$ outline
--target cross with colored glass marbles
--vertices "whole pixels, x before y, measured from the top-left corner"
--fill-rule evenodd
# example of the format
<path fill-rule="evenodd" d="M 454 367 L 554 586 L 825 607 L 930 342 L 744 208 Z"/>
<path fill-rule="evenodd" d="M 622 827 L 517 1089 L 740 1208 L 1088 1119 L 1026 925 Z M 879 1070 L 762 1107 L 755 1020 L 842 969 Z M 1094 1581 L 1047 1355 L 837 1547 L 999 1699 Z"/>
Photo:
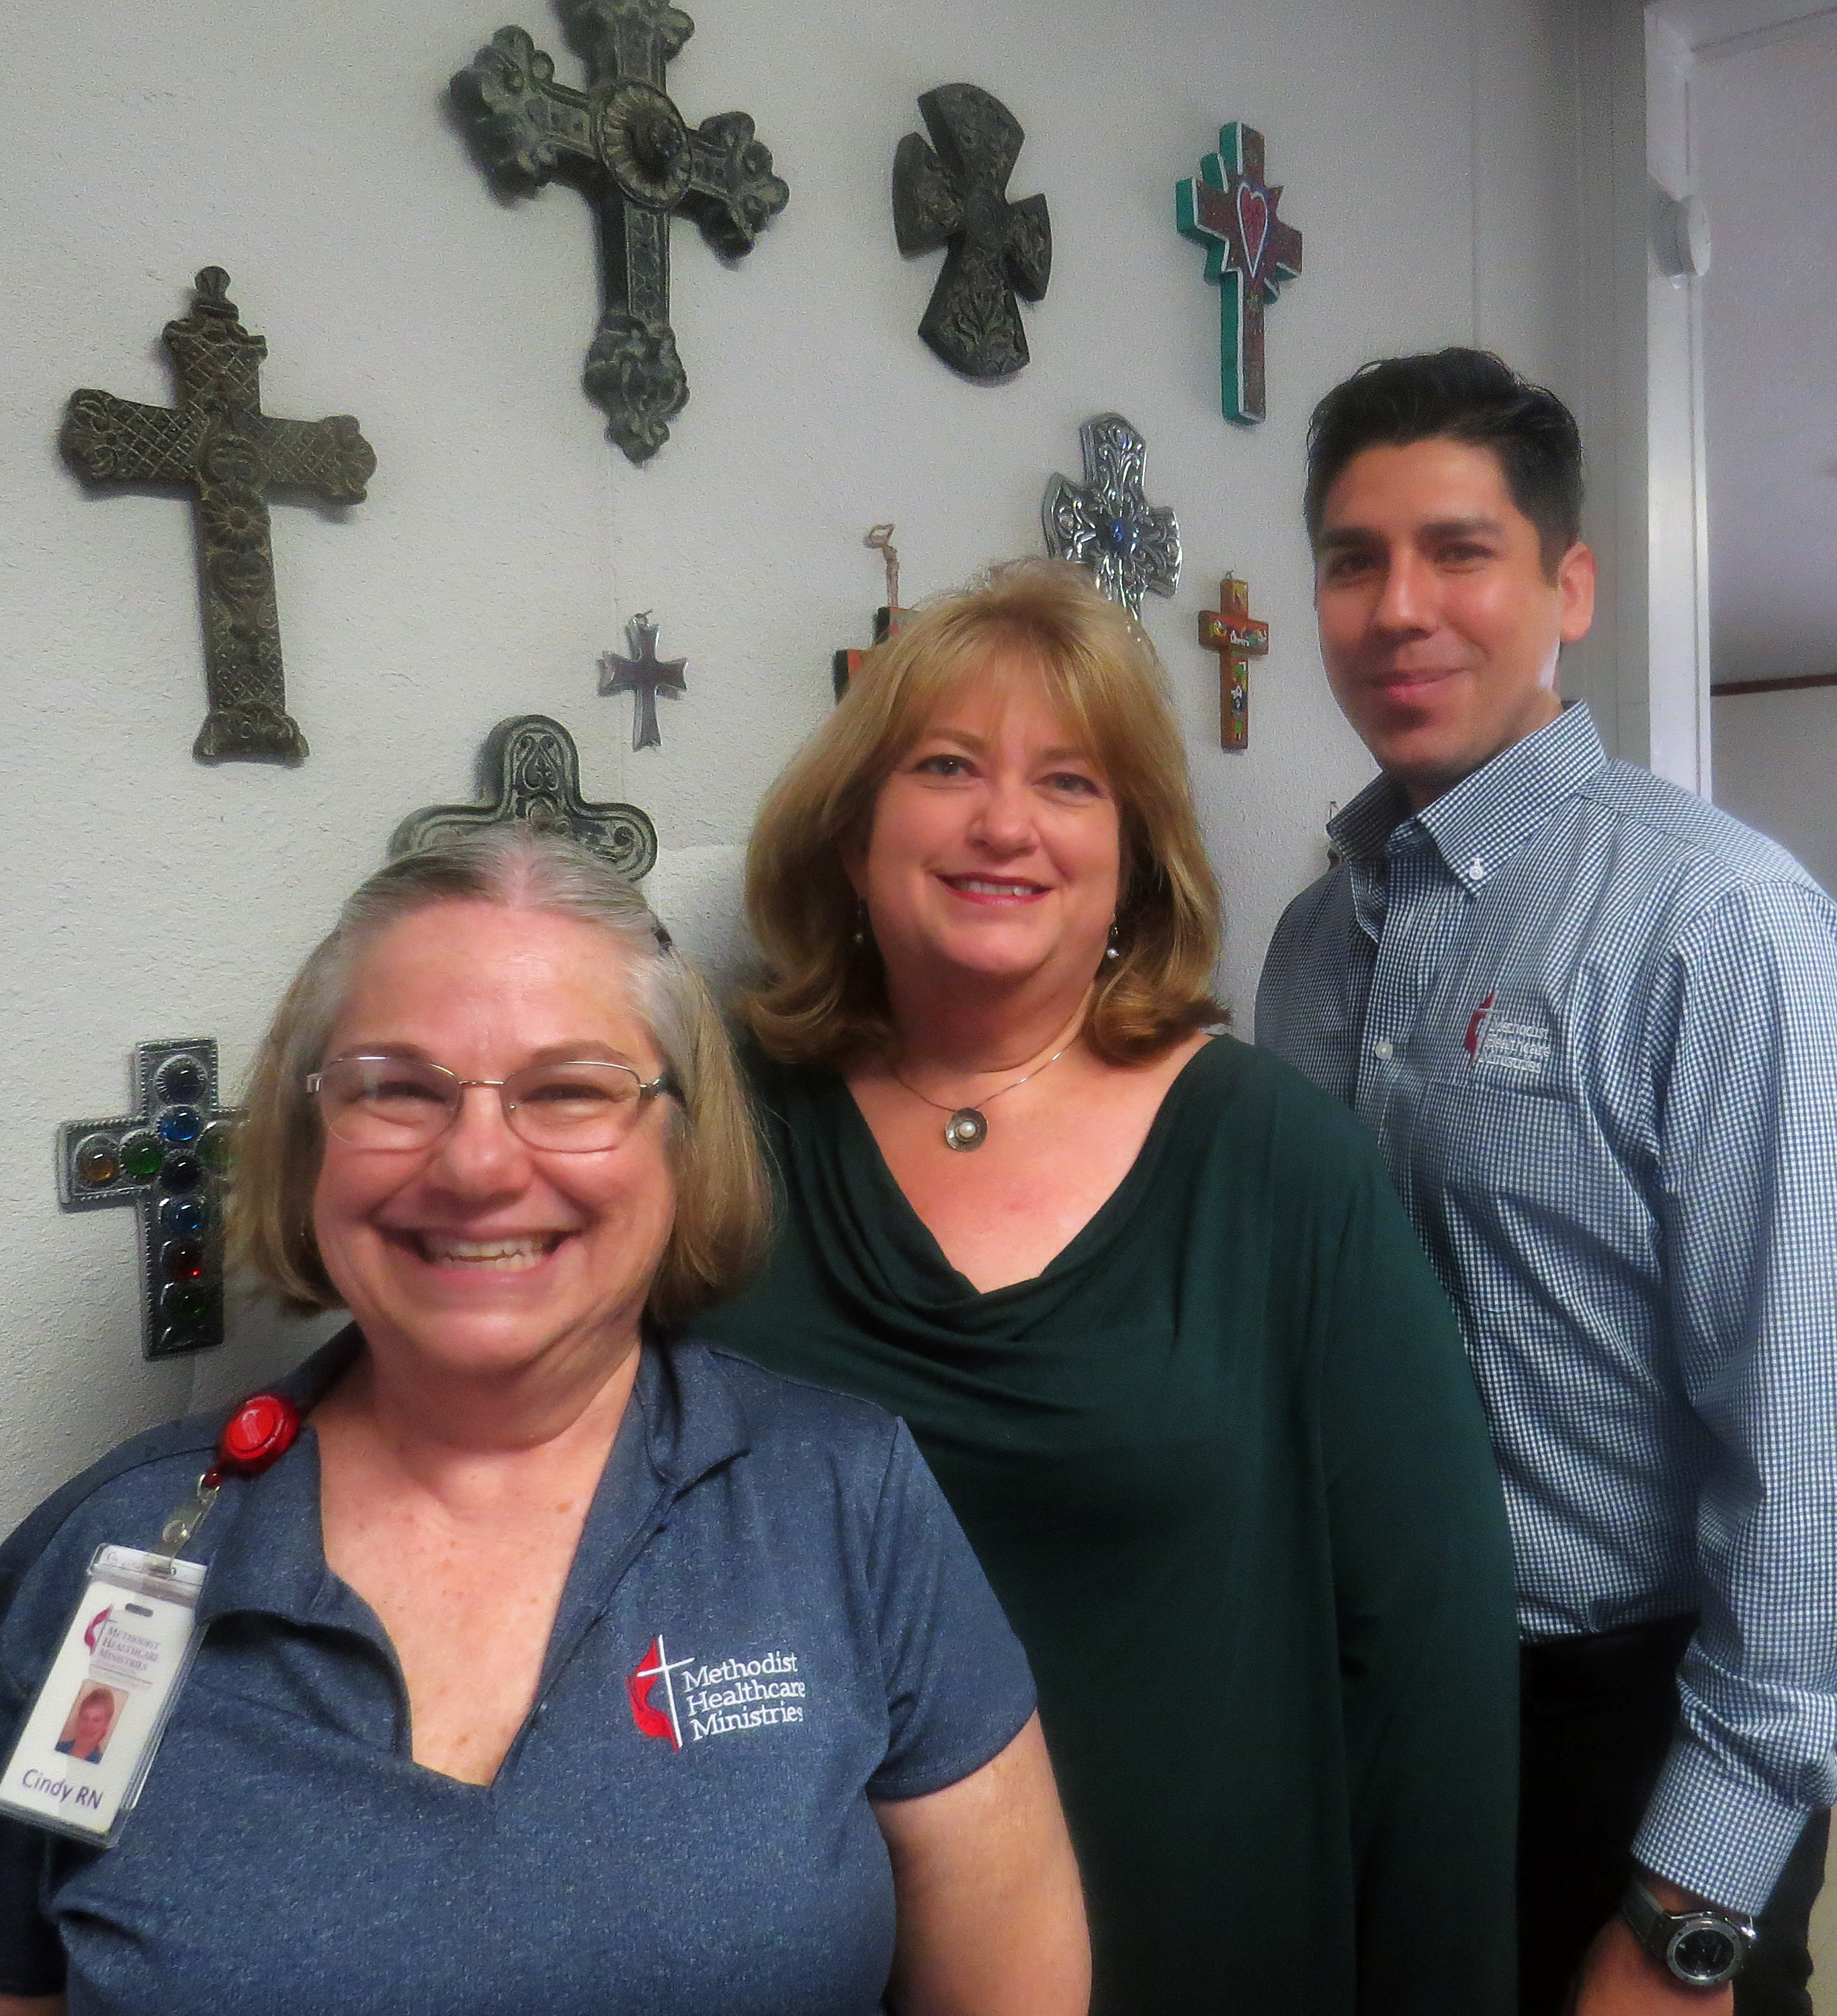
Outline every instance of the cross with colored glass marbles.
<path fill-rule="evenodd" d="M 1080 429 L 1086 483 L 1081 489 L 1059 474 L 1052 478 L 1043 499 L 1042 517 L 1048 554 L 1084 566 L 1092 572 L 1103 595 L 1138 614 L 1144 590 L 1171 597 L 1177 589 L 1182 556 L 1176 515 L 1170 508 L 1148 506 L 1145 490 L 1145 441 L 1120 414 L 1097 415 Z"/>
<path fill-rule="evenodd" d="M 196 760 L 298 762 L 308 753 L 305 739 L 286 710 L 268 499 L 274 495 L 341 504 L 362 501 L 376 458 L 350 415 L 308 422 L 276 418 L 261 411 L 259 376 L 267 340 L 241 325 L 221 268 L 207 267 L 196 275 L 192 313 L 166 325 L 162 337 L 175 365 L 179 396 L 171 409 L 131 402 L 91 387 L 72 394 L 59 438 L 63 455 L 92 486 L 128 483 L 188 488 L 194 494 L 209 712 L 193 746 Z"/>
<path fill-rule="evenodd" d="M 609 433 L 632 463 L 642 463 L 658 449 L 689 391 L 669 319 L 670 220 L 678 210 L 695 220 L 711 249 L 730 261 L 750 253 L 764 227 L 785 206 L 789 193 L 746 113 L 715 113 L 691 129 L 664 89 L 666 67 L 695 31 L 694 20 L 666 0 L 556 0 L 567 39 L 587 67 L 585 90 L 557 82 L 554 62 L 522 27 L 505 27 L 451 81 L 450 92 L 478 160 L 502 189 L 528 194 L 555 178 L 573 183 L 595 207 L 601 238 L 603 311 L 582 373 L 584 390 L 609 416 Z"/>
<path fill-rule="evenodd" d="M 142 1252 L 142 1356 L 152 1360 L 184 1355 L 216 1346 L 223 1341 L 222 1202 L 232 1163 L 234 1132 L 243 1115 L 217 1106 L 217 1048 L 210 1039 L 142 1043 L 134 1053 L 137 1110 L 124 1118 L 67 1122 L 59 1129 L 58 1161 L 60 1202 L 70 1211 L 132 1204 L 138 1210 Z"/>
<path fill-rule="evenodd" d="M 632 655 L 629 659 L 609 652 L 601 655 L 599 693 L 610 696 L 631 691 L 635 696 L 632 747 L 635 751 L 660 745 L 661 738 L 656 711 L 656 697 L 660 689 L 680 693 L 686 689 L 686 660 L 659 661 L 656 650 L 659 632 L 646 610 L 632 617 L 627 624 L 627 640 Z"/>
<path fill-rule="evenodd" d="M 1298 276 L 1302 267 L 1303 235 L 1276 215 L 1282 189 L 1265 181 L 1264 135 L 1242 122 L 1230 122 L 1220 129 L 1218 152 L 1202 160 L 1199 176 L 1177 184 L 1177 224 L 1181 232 L 1206 247 L 1206 279 L 1220 284 L 1221 321 L 1220 369 L 1222 410 L 1228 420 L 1253 424 L 1265 418 L 1264 307 L 1276 300 L 1282 283 Z"/>
<path fill-rule="evenodd" d="M 1229 575 L 1220 582 L 1220 609 L 1200 612 L 1198 628 L 1200 646 L 1220 653 L 1221 682 L 1221 747 L 1229 752 L 1249 747 L 1249 659 L 1267 655 L 1269 632 L 1268 623 L 1250 617 L 1249 583 Z"/>
<path fill-rule="evenodd" d="M 886 572 L 888 601 L 875 611 L 872 647 L 879 646 L 898 632 L 911 613 L 899 606 L 899 563 L 897 551 L 891 542 L 895 526 L 890 523 L 870 527 L 861 543 L 882 553 Z M 868 654 L 865 650 L 846 647 L 833 653 L 832 679 L 835 697 L 839 702 Z"/>

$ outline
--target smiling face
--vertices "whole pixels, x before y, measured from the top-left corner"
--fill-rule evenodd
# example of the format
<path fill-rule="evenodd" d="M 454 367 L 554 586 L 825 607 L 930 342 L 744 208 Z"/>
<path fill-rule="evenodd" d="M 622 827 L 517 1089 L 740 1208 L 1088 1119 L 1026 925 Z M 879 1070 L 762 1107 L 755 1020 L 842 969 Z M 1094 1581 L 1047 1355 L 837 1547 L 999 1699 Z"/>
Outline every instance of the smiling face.
<path fill-rule="evenodd" d="M 87 1696 L 78 1709 L 73 1738 L 74 1748 L 81 1755 L 94 1750 L 107 1736 L 113 1718 L 114 1705 L 110 1695 L 98 1693 Z"/>
<path fill-rule="evenodd" d="M 1555 684 L 1558 646 L 1584 636 L 1593 616 L 1594 556 L 1579 542 L 1560 558 L 1553 580 L 1544 567 L 1537 528 L 1514 504 L 1498 456 L 1486 447 L 1439 437 L 1399 446 L 1371 446 L 1353 457 L 1327 491 L 1316 549 L 1316 601 L 1322 657 L 1336 700 L 1373 755 L 1418 809 L 1515 742 L 1546 725 L 1561 708 Z"/>
<path fill-rule="evenodd" d="M 1026 661 L 999 657 L 987 661 L 941 701 L 878 792 L 866 848 L 851 869 L 896 994 L 972 977 L 994 983 L 1038 981 L 1073 990 L 1087 987 L 1102 959 L 1118 899 L 1121 844 L 1118 806 L 1093 755 L 1053 705 L 1037 670 Z"/>
<path fill-rule="evenodd" d="M 578 1154 L 531 1149 L 508 1128 L 496 1091 L 473 1088 L 451 1129 L 432 1147 L 419 1150 L 364 1150 L 328 1136 L 313 1201 L 315 1235 L 325 1269 L 375 1352 L 412 1357 L 425 1370 L 508 1374 L 552 1355 L 605 1355 L 609 1372 L 636 1344 L 644 1301 L 671 1231 L 676 1200 L 668 1151 L 671 1101 L 652 1100 L 617 1147 Z M 429 1060 L 469 1080 L 501 1080 L 530 1064 L 591 1057 L 631 1065 L 648 1081 L 663 1068 L 652 1042 L 627 999 L 624 956 L 606 931 L 573 918 L 458 898 L 436 902 L 391 924 L 358 960 L 325 1055 L 401 1055 Z"/>

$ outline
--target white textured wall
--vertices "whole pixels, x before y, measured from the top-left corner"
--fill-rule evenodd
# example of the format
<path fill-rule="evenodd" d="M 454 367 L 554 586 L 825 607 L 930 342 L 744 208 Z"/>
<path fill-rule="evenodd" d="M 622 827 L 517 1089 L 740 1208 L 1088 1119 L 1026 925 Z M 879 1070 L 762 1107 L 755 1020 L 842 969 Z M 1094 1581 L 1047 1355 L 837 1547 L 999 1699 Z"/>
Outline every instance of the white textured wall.
<path fill-rule="evenodd" d="M 9 381 L 0 418 L 0 614 L 11 664 L 0 689 L 7 886 L 0 992 L 12 1068 L 0 1127 L 0 1523 L 130 1429 L 251 1381 L 300 1341 L 252 1312 L 215 1360 L 143 1365 L 128 1213 L 59 1214 L 51 1146 L 59 1120 L 118 1109 L 136 1040 L 214 1034 L 236 1075 L 284 978 L 408 809 L 468 794 L 476 747 L 501 716 L 547 711 L 575 730 L 591 796 L 635 797 L 661 831 L 659 905 L 710 949 L 728 941 L 737 850 L 760 789 L 828 705 L 830 650 L 865 639 L 881 581 L 861 528 L 895 519 L 910 600 L 1039 543 L 1038 499 L 1055 469 L 1077 477 L 1078 423 L 1115 407 L 1145 430 L 1152 497 L 1179 509 L 1188 563 L 1179 599 L 1145 611 L 1177 688 L 1231 911 L 1224 989 L 1245 1021 L 1263 944 L 1282 902 L 1321 866 L 1318 823 L 1370 773 L 1319 679 L 1296 508 L 1300 446 L 1313 398 L 1368 355 L 1478 337 L 1563 386 L 1575 246 L 1570 1 L 1061 0 L 1052 8 L 934 0 L 872 9 L 843 0 L 707 0 L 670 84 L 691 121 L 735 105 L 753 112 L 793 196 L 750 259 L 725 268 L 678 225 L 672 315 L 694 391 L 670 444 L 643 470 L 610 449 L 577 380 L 596 312 L 589 217 L 571 189 L 509 204 L 492 198 L 443 111 L 444 80 L 505 19 L 505 0 L 390 0 L 380 7 L 250 0 L 66 0 L 9 21 L 7 117 L 0 130 L 0 323 Z M 342 516 L 278 508 L 274 532 L 290 704 L 314 751 L 299 771 L 192 762 L 203 697 L 188 509 L 163 498 L 85 495 L 53 448 L 63 399 L 80 384 L 163 403 L 171 390 L 156 335 L 210 262 L 271 347 L 264 398 L 276 414 L 356 413 L 380 459 L 369 500 Z M 937 364 L 915 334 L 939 261 L 903 264 L 892 244 L 886 181 L 918 91 L 961 77 L 1003 96 L 1029 133 L 1012 193 L 1049 195 L 1055 243 L 1052 292 L 1026 318 L 1035 362 L 1008 387 L 972 387 Z M 1270 313 L 1271 419 L 1246 434 L 1218 416 L 1216 299 L 1172 222 L 1172 189 L 1234 117 L 1264 128 L 1285 214 L 1306 232 L 1306 272 Z M 1227 569 L 1247 574 L 1272 632 L 1247 755 L 1217 749 L 1217 663 L 1195 646 L 1194 617 Z M 595 697 L 594 660 L 647 607 L 690 668 L 688 696 L 663 704 L 663 750 L 631 753 L 628 702 Z M 545 5 L 506 8 L 578 76 Z"/>

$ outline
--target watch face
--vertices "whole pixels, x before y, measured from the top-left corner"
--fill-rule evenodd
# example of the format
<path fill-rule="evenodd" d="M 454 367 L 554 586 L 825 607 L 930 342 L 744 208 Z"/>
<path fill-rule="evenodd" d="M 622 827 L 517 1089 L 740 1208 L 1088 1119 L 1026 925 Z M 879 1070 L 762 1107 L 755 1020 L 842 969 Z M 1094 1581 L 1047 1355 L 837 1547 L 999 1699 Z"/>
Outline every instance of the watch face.
<path fill-rule="evenodd" d="M 1734 1935 L 1716 1926 L 1699 1924 L 1681 1931 L 1673 1939 L 1667 1954 L 1668 1964 L 1674 1975 L 1691 1985 L 1705 1986 L 1718 1985 L 1734 1974 L 1739 1958 L 1738 1942 Z"/>

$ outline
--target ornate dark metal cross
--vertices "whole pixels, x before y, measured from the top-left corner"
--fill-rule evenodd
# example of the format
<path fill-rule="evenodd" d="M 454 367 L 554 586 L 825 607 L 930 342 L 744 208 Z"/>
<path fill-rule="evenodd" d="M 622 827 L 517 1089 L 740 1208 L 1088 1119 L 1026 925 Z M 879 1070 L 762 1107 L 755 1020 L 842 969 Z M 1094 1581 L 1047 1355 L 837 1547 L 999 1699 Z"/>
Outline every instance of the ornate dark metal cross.
<path fill-rule="evenodd" d="M 659 848 L 655 827 L 647 815 L 635 805 L 617 802 L 587 802 L 581 796 L 578 750 L 566 728 L 551 718 L 534 715 L 506 718 L 491 730 L 477 765 L 484 804 L 430 806 L 404 819 L 390 837 L 388 851 L 391 859 L 491 826 L 523 820 L 539 830 L 566 833 L 600 854 L 629 880 L 638 881 L 654 866 Z"/>
<path fill-rule="evenodd" d="M 1138 614 L 1145 589 L 1170 597 L 1177 590 L 1182 556 L 1177 518 L 1171 508 L 1148 506 L 1144 484 L 1146 445 L 1139 433 L 1120 414 L 1096 416 L 1080 428 L 1086 487 L 1080 490 L 1060 474 L 1051 479 L 1043 501 L 1042 516 L 1048 553 L 1090 568 L 1102 593 Z"/>
<path fill-rule="evenodd" d="M 1276 216 L 1282 188 L 1265 182 L 1264 135 L 1238 121 L 1221 128 L 1218 152 L 1202 160 L 1199 176 L 1177 184 L 1177 221 L 1180 232 L 1206 247 L 1206 278 L 1220 285 L 1221 335 L 1221 403 L 1225 418 L 1246 425 L 1265 418 L 1264 308 L 1277 298 L 1281 284 L 1299 275 L 1302 268 L 1303 235 Z"/>
<path fill-rule="evenodd" d="M 521 27 L 504 27 L 451 81 L 451 91 L 480 164 L 505 187 L 528 193 L 557 178 L 574 183 L 591 202 L 599 219 L 604 275 L 604 310 L 582 379 L 588 394 L 609 416 L 610 435 L 634 463 L 654 454 L 688 394 L 669 319 L 669 220 L 678 208 L 693 218 L 714 250 L 732 258 L 750 251 L 761 229 L 787 203 L 789 192 L 746 113 L 714 114 L 692 131 L 664 90 L 665 68 L 695 31 L 691 16 L 663 0 L 556 0 L 568 41 L 587 67 L 588 88 L 578 91 L 555 81 L 553 62 Z"/>
<path fill-rule="evenodd" d="M 685 690 L 686 660 L 659 661 L 656 650 L 659 632 L 645 610 L 631 619 L 627 626 L 630 659 L 609 652 L 601 656 L 599 691 L 602 695 L 635 694 L 632 749 L 660 746 L 661 738 L 656 711 L 656 694 L 662 689 L 679 693 Z"/>
<path fill-rule="evenodd" d="M 260 410 L 259 369 L 267 341 L 241 326 L 221 267 L 198 272 L 192 313 L 166 325 L 163 337 L 174 360 L 180 397 L 174 409 L 134 403 L 93 388 L 72 394 L 59 439 L 64 455 L 90 484 L 180 484 L 194 490 L 210 711 L 193 747 L 198 761 L 249 760 L 296 764 L 308 753 L 305 739 L 286 711 L 267 499 L 272 494 L 343 503 L 362 500 L 376 457 L 349 415 L 307 423 L 269 417 Z"/>
<path fill-rule="evenodd" d="M 1242 751 L 1249 747 L 1249 659 L 1267 655 L 1270 629 L 1267 622 L 1250 616 L 1249 583 L 1231 575 L 1221 581 L 1220 610 L 1200 611 L 1198 626 L 1200 646 L 1220 654 L 1221 686 L 1221 747 L 1228 751 Z"/>
<path fill-rule="evenodd" d="M 66 1210 L 77 1211 L 132 1204 L 139 1210 L 142 1261 L 142 1352 L 149 1359 L 184 1355 L 214 1346 L 222 1341 L 221 1193 L 231 1166 L 234 1129 L 242 1115 L 217 1107 L 217 1049 L 210 1039 L 143 1043 L 135 1051 L 135 1111 L 121 1118 L 70 1121 L 59 1128 L 57 1157 L 61 1202 Z"/>
<path fill-rule="evenodd" d="M 1029 351 L 1015 294 L 1034 302 L 1043 298 L 1050 278 L 1052 245 L 1047 200 L 1041 194 L 1011 204 L 1005 192 L 1025 137 L 1023 129 L 1001 101 L 975 85 L 958 83 L 923 93 L 917 100 L 933 145 L 916 132 L 904 135 L 896 152 L 892 190 L 898 249 L 909 256 L 948 247 L 944 265 L 919 326 L 919 335 L 947 364 L 972 379 L 989 380 L 1009 376 L 1029 362 Z"/>

